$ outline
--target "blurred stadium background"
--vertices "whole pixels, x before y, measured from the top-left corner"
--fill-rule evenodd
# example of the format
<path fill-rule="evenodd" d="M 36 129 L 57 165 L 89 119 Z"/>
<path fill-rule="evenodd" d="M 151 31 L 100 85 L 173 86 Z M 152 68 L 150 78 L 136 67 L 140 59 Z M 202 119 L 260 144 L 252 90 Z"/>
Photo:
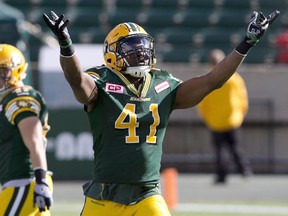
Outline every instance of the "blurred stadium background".
<path fill-rule="evenodd" d="M 30 62 L 27 83 L 32 84 L 44 94 L 50 111 L 50 120 L 51 130 L 48 134 L 48 151 L 49 167 L 54 173 L 55 181 L 76 180 L 80 181 L 90 179 L 93 154 L 91 150 L 92 141 L 85 113 L 81 112 L 82 108 L 74 99 L 71 91 L 64 79 L 59 63 L 59 49 L 55 40 L 45 25 L 42 19 L 43 12 L 48 13 L 52 10 L 59 14 L 64 14 L 71 19 L 70 33 L 82 61 L 89 60 L 83 64 L 84 68 L 96 65 L 102 61 L 101 47 L 106 35 L 116 24 L 126 21 L 136 22 L 145 28 L 155 39 L 157 64 L 182 80 L 210 71 L 207 62 L 207 53 L 212 49 L 221 47 L 227 54 L 242 40 L 245 34 L 247 23 L 253 10 L 260 10 L 266 15 L 276 9 L 281 11 L 280 17 L 263 37 L 258 45 L 251 50 L 239 70 L 246 82 L 249 95 L 250 108 L 241 131 L 241 141 L 250 160 L 255 175 L 284 175 L 288 173 L 288 111 L 287 84 L 288 76 L 287 65 L 275 63 L 278 51 L 275 45 L 275 37 L 281 33 L 287 30 L 288 22 L 287 0 L 129 0 L 0 0 L 0 42 L 14 44 L 23 51 Z M 195 109 L 175 111 L 172 115 L 164 144 L 162 169 L 171 167 L 175 168 L 182 174 L 210 174 L 213 170 L 213 154 L 210 144 L 209 133 L 200 119 Z"/>

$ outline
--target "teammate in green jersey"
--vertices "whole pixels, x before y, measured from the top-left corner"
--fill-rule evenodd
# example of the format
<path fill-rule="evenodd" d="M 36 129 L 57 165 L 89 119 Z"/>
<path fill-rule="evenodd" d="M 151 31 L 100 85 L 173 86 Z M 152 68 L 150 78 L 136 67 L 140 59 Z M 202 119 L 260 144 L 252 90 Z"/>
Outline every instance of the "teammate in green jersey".
<path fill-rule="evenodd" d="M 95 157 L 94 162 L 94 175 L 92 180 L 83 186 L 86 199 L 81 215 L 116 216 L 120 215 L 129 216 L 166 216 L 170 214 L 159 188 L 160 170 L 160 163 L 162 152 L 162 143 L 170 114 L 173 110 L 193 107 L 201 101 L 205 96 L 225 83 L 241 63 L 251 47 L 255 45 L 280 12 L 276 11 L 267 17 L 260 12 L 254 12 L 249 23 L 246 37 L 228 56 L 207 74 L 182 82 L 163 70 L 155 68 L 156 60 L 154 50 L 154 40 L 143 28 L 132 22 L 121 23 L 109 32 L 104 42 L 104 58 L 106 65 L 99 67 L 94 67 L 83 72 L 73 47 L 67 28 L 69 21 L 62 14 L 59 18 L 53 11 L 49 15 L 43 14 L 43 19 L 59 41 L 60 47 L 60 61 L 64 74 L 74 93 L 76 99 L 83 104 L 88 116 L 94 143 L 93 148 Z"/>
<path fill-rule="evenodd" d="M 47 165 L 45 149 L 46 145 L 46 134 L 49 130 L 48 119 L 48 114 L 45 102 L 40 93 L 30 86 L 24 85 L 22 81 L 26 75 L 27 63 L 21 51 L 12 45 L 6 44 L 0 44 L 0 182 L 2 186 L 0 193 L 0 215 L 15 215 L 19 216 L 36 215 L 50 216 L 49 208 L 52 203 L 52 187 L 53 185 L 51 177 L 47 171 Z"/>

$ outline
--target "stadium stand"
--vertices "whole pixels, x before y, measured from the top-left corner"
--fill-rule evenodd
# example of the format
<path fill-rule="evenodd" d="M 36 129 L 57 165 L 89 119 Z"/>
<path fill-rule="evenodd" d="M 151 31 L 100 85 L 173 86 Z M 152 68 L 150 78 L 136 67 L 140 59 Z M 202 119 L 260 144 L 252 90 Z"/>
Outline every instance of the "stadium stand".
<path fill-rule="evenodd" d="M 75 4 L 75 6 L 79 7 L 77 8 L 86 7 L 90 7 L 92 10 L 93 8 L 98 10 L 99 9 L 105 8 L 104 7 L 105 5 L 104 0 L 93 0 L 95 1 L 91 0 L 70 0 L 71 5 Z M 69 0 L 66 0 L 68 1 L 69 1 Z"/>
<path fill-rule="evenodd" d="M 140 0 L 136 1 L 126 0 L 110 0 L 109 6 L 111 7 L 113 5 L 114 7 L 112 8 L 118 8 L 116 9 L 125 8 L 136 9 L 145 8 L 150 2 L 151 1 Z M 167 3 L 169 3 L 169 0 L 167 0 Z"/>
<path fill-rule="evenodd" d="M 160 33 L 155 36 L 154 37 L 157 43 L 169 43 L 179 45 L 183 45 L 185 46 L 193 44 L 193 35 L 194 35 L 198 32 L 197 30 L 191 31 L 193 30 L 183 28 L 175 27 L 168 27 L 164 29 Z M 180 40 L 178 39 L 181 38 Z"/>
<path fill-rule="evenodd" d="M 180 1 L 171 0 L 167 0 L 163 1 L 151 0 L 153 1 L 146 1 L 146 5 L 144 2 L 145 5 L 151 9 L 151 8 L 160 9 L 160 8 L 163 9 L 179 9 L 180 5 Z"/>
<path fill-rule="evenodd" d="M 250 18 L 251 12 L 250 10 L 240 9 L 233 9 L 235 10 L 227 9 L 223 9 L 216 11 L 213 13 L 211 13 L 210 21 L 213 26 L 218 27 L 227 28 L 231 28 L 235 29 L 236 28 L 240 28 L 246 25 L 247 25 L 248 22 Z"/>
<path fill-rule="evenodd" d="M 189 9 L 178 12 L 174 19 L 175 19 L 175 24 L 176 24 L 181 27 L 185 28 L 196 29 L 194 28 L 200 29 L 198 28 L 203 28 L 207 27 L 211 25 L 210 18 L 211 15 L 213 11 L 212 9 L 192 8 L 193 9 Z"/>
<path fill-rule="evenodd" d="M 155 0 L 140 0 L 136 1 L 126 0 L 45 0 L 2 0 L 2 2 L 21 10 L 25 15 L 26 20 L 35 25 L 40 26 L 43 32 L 49 32 L 42 19 L 43 12 L 49 13 L 52 10 L 60 14 L 65 13 L 71 20 L 71 36 L 75 43 L 102 43 L 108 31 L 118 23 L 130 21 L 138 23 L 144 27 L 155 38 L 157 50 L 157 54 L 162 61 L 167 62 L 192 62 L 198 61 L 205 62 L 207 61 L 200 57 L 205 55 L 207 50 L 217 47 L 225 50 L 229 50 L 243 37 L 245 27 L 253 10 L 261 10 L 266 15 L 271 12 L 271 8 L 282 9 L 280 20 L 274 27 L 274 31 L 265 36 L 261 44 L 261 48 L 274 48 L 273 40 L 275 34 L 281 31 L 284 25 L 288 25 L 288 16 L 282 8 L 287 8 L 288 0 L 279 0 L 275 1 L 265 0 L 203 0 L 199 1 L 191 0 L 167 0 L 163 1 Z M 246 63 L 258 63 L 271 61 L 271 58 L 260 57 L 255 54 L 247 59 Z M 32 36 L 29 42 L 33 48 L 33 52 L 43 44 L 43 43 Z M 180 55 L 176 52 L 183 52 L 186 47 L 191 45 L 191 50 L 187 50 L 188 55 Z"/>
<path fill-rule="evenodd" d="M 228 10 L 239 9 L 237 10 L 242 9 L 247 9 L 251 10 L 256 9 L 257 5 L 258 6 L 257 2 L 259 1 L 255 0 L 239 0 L 241 1 L 237 0 L 224 0 L 222 4 L 222 7 L 225 8 L 230 9 Z"/>
<path fill-rule="evenodd" d="M 256 1 L 258 2 L 258 7 L 262 9 L 268 9 L 275 8 L 279 8 L 279 10 L 287 8 L 288 4 L 288 1 L 286 0 L 268 1 L 270 0 L 260 0 Z"/>
<path fill-rule="evenodd" d="M 273 63 L 275 59 L 276 55 L 276 51 L 275 49 L 271 49 L 271 47 L 264 46 L 261 46 L 256 49 L 252 49 L 245 59 L 245 62 L 249 64 L 251 63 L 255 64 L 268 63 Z"/>
<path fill-rule="evenodd" d="M 223 4 L 223 0 L 203 0 L 199 1 L 191 0 L 179 0 L 179 3 L 182 8 L 205 8 L 210 9 L 210 8 L 214 9 L 221 8 Z"/>

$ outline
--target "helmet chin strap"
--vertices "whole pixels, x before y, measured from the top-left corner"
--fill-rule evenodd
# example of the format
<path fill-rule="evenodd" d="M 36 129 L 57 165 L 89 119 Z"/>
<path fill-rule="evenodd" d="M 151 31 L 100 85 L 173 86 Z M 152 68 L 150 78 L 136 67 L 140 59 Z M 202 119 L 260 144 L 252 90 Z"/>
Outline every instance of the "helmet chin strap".
<path fill-rule="evenodd" d="M 126 68 L 126 71 L 123 71 L 123 73 L 128 74 L 132 76 L 137 78 L 141 78 L 145 77 L 146 74 L 150 71 L 151 67 L 152 66 L 136 66 L 132 67 L 130 66 Z"/>
<path fill-rule="evenodd" d="M 6 76 L 5 78 L 1 78 L 3 81 L 3 85 L 0 89 L 0 92 L 5 92 L 9 87 L 8 80 Z"/>
<path fill-rule="evenodd" d="M 6 94 L 9 90 L 11 88 L 9 88 L 7 83 L 3 85 L 4 86 L 0 88 L 0 98 Z"/>
<path fill-rule="evenodd" d="M 0 89 L 0 93 L 4 91 L 5 89 L 6 91 L 6 88 L 4 84 Z"/>

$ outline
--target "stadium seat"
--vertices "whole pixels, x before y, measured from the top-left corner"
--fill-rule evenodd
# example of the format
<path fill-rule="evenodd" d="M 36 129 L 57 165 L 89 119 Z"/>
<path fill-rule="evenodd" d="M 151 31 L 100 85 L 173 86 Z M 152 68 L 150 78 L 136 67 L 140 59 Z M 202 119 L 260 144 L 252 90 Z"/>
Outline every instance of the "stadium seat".
<path fill-rule="evenodd" d="M 174 23 L 176 23 L 176 25 L 180 27 L 191 28 L 199 28 L 208 27 L 210 24 L 209 18 L 212 12 L 212 9 L 189 9 L 177 13 L 174 17 Z"/>
<path fill-rule="evenodd" d="M 137 22 L 142 25 L 145 26 L 149 26 L 155 28 L 157 27 L 161 28 L 170 27 L 174 25 L 174 20 L 175 11 L 170 9 L 163 10 L 161 9 L 150 9 L 146 11 L 142 11 L 137 17 Z"/>
<path fill-rule="evenodd" d="M 70 4 L 69 1 L 70 0 L 60 0 L 62 1 L 58 0 L 38 0 L 40 6 L 46 7 L 51 6 L 65 8 Z"/>
<path fill-rule="evenodd" d="M 210 0 L 179 0 L 179 4 L 181 8 L 183 8 L 198 9 L 196 8 L 203 9 L 205 8 L 210 9 L 217 8 L 222 6 L 222 2 L 224 1 Z"/>
<path fill-rule="evenodd" d="M 221 9 L 212 14 L 209 18 L 211 24 L 212 22 L 213 26 L 227 28 L 234 28 L 245 27 L 250 19 L 251 11 L 242 9 L 233 9 L 235 10 L 229 9 Z"/>
<path fill-rule="evenodd" d="M 98 43 L 102 44 L 109 30 L 99 27 L 88 28 L 84 27 L 79 27 L 79 26 L 72 29 L 71 28 L 70 35 L 73 41 L 73 43 Z"/>
<path fill-rule="evenodd" d="M 197 63 L 204 64 L 208 63 L 209 59 L 210 52 L 214 49 L 222 49 L 226 55 L 227 54 L 229 53 L 233 50 L 231 48 L 216 46 L 214 47 L 203 47 L 195 49 L 194 49 L 190 52 L 190 56 L 189 58 L 191 63 Z"/>
<path fill-rule="evenodd" d="M 272 1 L 268 0 L 258 0 L 259 8 L 259 9 L 264 10 L 268 10 L 272 12 L 274 10 L 278 10 L 284 12 L 284 8 L 285 10 L 288 6 L 288 1 L 284 0 L 276 0 Z"/>
<path fill-rule="evenodd" d="M 268 46 L 257 46 L 255 47 L 249 51 L 249 55 L 246 56 L 244 60 L 244 63 L 251 64 L 271 63 L 272 63 L 275 61 L 276 53 L 276 49 L 274 49 Z"/>
<path fill-rule="evenodd" d="M 17 27 L 17 23 L 18 21 L 16 19 L 7 17 L 8 18 L 4 18 L 0 19 L 0 32 L 1 36 L 0 39 L 0 43 L 7 43 L 14 44 L 14 45 L 21 39 L 21 35 L 18 28 Z"/>
<path fill-rule="evenodd" d="M 179 4 L 180 0 L 168 0 L 162 1 L 156 0 L 147 1 L 150 3 L 148 4 L 150 8 L 155 9 L 174 9 L 174 10 L 179 8 Z"/>
<path fill-rule="evenodd" d="M 136 22 L 137 24 L 137 17 L 140 12 L 140 10 L 135 11 L 137 10 L 124 9 L 121 9 L 113 11 L 107 13 L 107 24 L 111 27 L 113 27 L 120 23 L 125 22 Z"/>
<path fill-rule="evenodd" d="M 224 0 L 223 8 L 230 9 L 254 9 L 252 8 L 256 5 L 257 1 L 253 0 Z M 269 1 L 271 0 L 267 0 Z"/>
<path fill-rule="evenodd" d="M 42 28 L 46 29 L 48 28 L 44 21 L 43 20 L 43 13 L 50 14 L 50 11 L 54 11 L 57 14 L 63 14 L 68 15 L 62 8 L 58 8 L 53 6 L 49 6 L 45 7 L 38 7 L 32 10 L 27 14 L 26 15 L 26 19 L 31 22 L 31 23 L 40 25 Z"/>
<path fill-rule="evenodd" d="M 18 1 L 16 0 L 7 0 L 3 2 L 4 4 L 17 9 L 18 10 L 19 10 L 26 16 L 30 11 L 33 7 L 29 0 Z M 1 0 L 0 3 L 1 4 L 2 4 Z"/>
<path fill-rule="evenodd" d="M 204 28 L 198 33 L 202 35 L 203 39 L 203 44 L 202 46 L 206 48 L 217 48 L 217 47 L 225 50 L 233 46 L 232 36 L 236 33 L 234 29 L 220 28 L 214 28 L 216 29 L 210 28 Z"/>
<path fill-rule="evenodd" d="M 28 50 L 31 62 L 32 61 L 36 61 L 38 60 L 40 47 L 43 45 L 42 41 L 32 35 L 30 35 L 28 39 L 28 45 L 29 43 Z"/>
<path fill-rule="evenodd" d="M 93 36 L 92 41 L 92 43 L 96 43 L 101 44 L 103 43 L 109 31 L 108 29 L 98 29 L 95 31 L 93 31 L 92 36 Z"/>
<path fill-rule="evenodd" d="M 115 5 L 117 10 L 118 9 L 124 8 L 132 10 L 133 9 L 140 9 L 144 8 L 145 4 L 145 1 L 141 0 L 136 0 L 138 1 L 134 0 L 135 1 L 127 0 L 115 0 Z M 91 0 L 86 0 L 89 1 Z"/>
<path fill-rule="evenodd" d="M 158 53 L 156 53 L 156 58 L 160 60 L 158 61 L 165 62 L 177 62 L 186 63 L 190 62 L 190 56 L 192 48 L 190 50 L 189 46 L 187 49 L 187 46 L 176 46 L 178 47 L 173 47 L 170 51 Z"/>
<path fill-rule="evenodd" d="M 179 45 L 191 45 L 193 42 L 193 35 L 199 30 L 193 30 L 192 28 L 184 29 L 186 28 L 173 27 L 175 28 L 171 27 L 169 28 L 165 28 L 158 33 L 160 34 L 157 34 L 156 41 L 174 44 Z"/>
<path fill-rule="evenodd" d="M 210 52 L 213 49 L 211 48 L 207 48 L 204 47 L 196 49 L 190 54 L 190 62 L 195 63 L 207 63 L 208 61 L 208 56 Z"/>
<path fill-rule="evenodd" d="M 69 11 L 68 15 L 71 20 L 71 27 L 79 27 L 83 28 L 87 27 L 88 28 L 93 28 L 98 27 L 103 24 L 102 23 L 100 17 L 102 15 L 102 11 L 103 10 L 94 8 L 88 7 L 76 7 Z"/>
<path fill-rule="evenodd" d="M 91 9 L 93 8 L 97 10 L 103 8 L 105 4 L 105 1 L 103 0 L 75 0 L 76 2 L 75 6 L 76 5 L 78 7 L 92 7 Z M 66 0 L 68 1 L 70 0 Z"/>
<path fill-rule="evenodd" d="M 28 0 L 2 0 L 4 3 L 12 6 L 17 7 L 26 6 L 24 7 L 28 6 L 27 7 L 31 5 L 32 5 L 33 2 L 37 2 L 38 1 Z"/>

